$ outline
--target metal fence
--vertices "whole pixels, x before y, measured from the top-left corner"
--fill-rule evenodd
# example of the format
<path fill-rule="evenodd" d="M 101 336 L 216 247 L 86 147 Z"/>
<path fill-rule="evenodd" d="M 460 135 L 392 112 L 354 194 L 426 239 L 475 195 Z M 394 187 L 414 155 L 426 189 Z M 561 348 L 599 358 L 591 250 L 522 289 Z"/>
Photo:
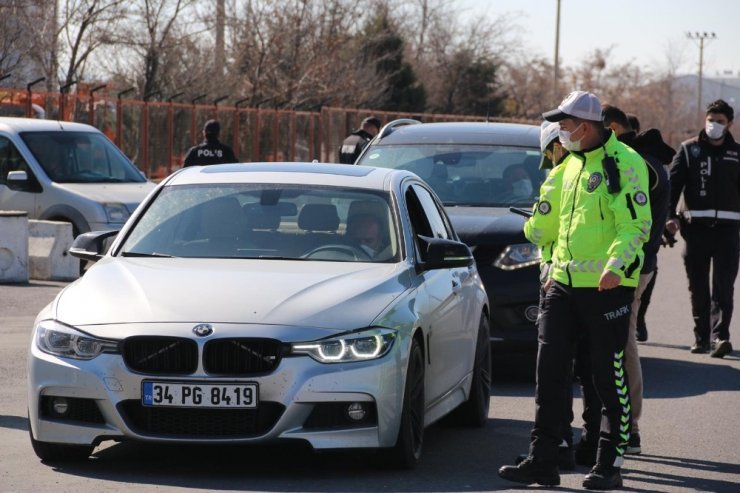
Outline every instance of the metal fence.
<path fill-rule="evenodd" d="M 221 122 L 221 141 L 232 146 L 237 157 L 244 162 L 268 161 L 337 162 L 339 148 L 344 138 L 367 116 L 376 116 L 384 123 L 400 118 L 412 118 L 427 122 L 456 121 L 485 121 L 484 117 L 460 115 L 423 113 L 410 113 L 326 107 L 316 112 L 230 106 L 226 105 L 133 100 L 96 91 L 104 86 L 100 86 L 84 94 L 46 93 L 27 90 L 0 88 L 0 114 L 44 118 L 85 123 L 95 126 L 108 136 L 148 176 L 155 179 L 163 177 L 180 167 L 188 149 L 200 141 L 202 125 L 213 117 Z M 527 120 L 490 117 L 489 121 L 533 123 Z"/>

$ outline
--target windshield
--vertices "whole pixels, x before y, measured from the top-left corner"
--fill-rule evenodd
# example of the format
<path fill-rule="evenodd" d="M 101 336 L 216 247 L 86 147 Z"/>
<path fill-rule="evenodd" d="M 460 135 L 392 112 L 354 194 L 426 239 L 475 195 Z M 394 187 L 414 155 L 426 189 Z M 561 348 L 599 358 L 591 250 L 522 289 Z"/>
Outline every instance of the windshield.
<path fill-rule="evenodd" d="M 512 146 L 441 144 L 413 144 L 415 145 L 378 146 L 368 149 L 358 164 L 370 166 L 408 170 L 417 174 L 429 184 L 446 206 L 459 205 L 497 207 L 512 206 L 528 206 L 532 204 L 546 175 L 545 171 L 539 169 L 541 154 L 539 149 Z"/>
<path fill-rule="evenodd" d="M 101 134 L 90 132 L 23 132 L 21 137 L 51 180 L 58 183 L 112 183 L 145 182 L 146 180 L 136 167 L 122 154 L 108 138 Z"/>
<path fill-rule="evenodd" d="M 211 184 L 165 187 L 146 210 L 119 250 L 123 256 L 163 256 L 209 258 L 248 258 L 313 261 L 370 262 L 397 262 L 399 247 L 396 220 L 391 208 L 388 194 L 337 187 L 309 187 L 267 184 Z"/>

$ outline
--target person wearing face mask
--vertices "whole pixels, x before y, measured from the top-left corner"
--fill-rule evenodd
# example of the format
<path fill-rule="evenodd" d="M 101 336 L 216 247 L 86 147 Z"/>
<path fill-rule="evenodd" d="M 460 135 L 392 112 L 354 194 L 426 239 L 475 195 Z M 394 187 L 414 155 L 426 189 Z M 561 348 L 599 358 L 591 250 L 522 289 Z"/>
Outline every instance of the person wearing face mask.
<path fill-rule="evenodd" d="M 533 187 L 530 177 L 525 168 L 521 165 L 511 165 L 504 170 L 502 177 L 508 188 L 508 192 L 505 193 L 502 200 L 507 203 L 514 203 L 526 200 L 531 199 L 533 192 Z"/>
<path fill-rule="evenodd" d="M 704 129 L 695 137 L 682 143 L 671 164 L 670 173 L 671 192 L 669 214 L 666 228 L 671 234 L 679 230 L 685 242 L 683 257 L 688 279 L 693 320 L 695 343 L 690 349 L 692 353 L 708 353 L 711 349 L 711 356 L 721 358 L 732 352 L 729 330 L 733 309 L 734 284 L 738 271 L 740 248 L 740 146 L 729 132 L 733 123 L 734 109 L 720 98 L 707 106 Z M 683 203 L 678 207 L 682 195 Z M 712 274 L 710 291 L 710 269 Z"/>
<path fill-rule="evenodd" d="M 539 322 L 535 420 L 531 434 L 529 456 L 517 466 L 501 466 L 498 473 L 502 478 L 519 483 L 552 486 L 559 485 L 558 448 L 562 440 L 562 425 L 568 418 L 566 387 L 577 341 L 585 334 L 592 383 L 601 402 L 601 422 L 598 436 L 582 437 L 596 445 L 596 463 L 582 482 L 587 489 L 611 489 L 622 487 L 621 467 L 630 432 L 629 379 L 624 370 L 624 351 L 628 335 L 629 315 L 643 257 L 641 246 L 649 237 L 651 222 L 647 170 L 643 159 L 632 149 L 618 141 L 615 134 L 603 126 L 601 102 L 594 94 L 574 90 L 556 109 L 542 114 L 547 121 L 559 122 L 559 140 L 570 153 L 562 163 L 562 183 L 554 193 L 558 200 L 550 213 L 558 219 L 542 226 L 541 239 L 554 241 L 552 267 L 544 287 L 545 296 Z"/>

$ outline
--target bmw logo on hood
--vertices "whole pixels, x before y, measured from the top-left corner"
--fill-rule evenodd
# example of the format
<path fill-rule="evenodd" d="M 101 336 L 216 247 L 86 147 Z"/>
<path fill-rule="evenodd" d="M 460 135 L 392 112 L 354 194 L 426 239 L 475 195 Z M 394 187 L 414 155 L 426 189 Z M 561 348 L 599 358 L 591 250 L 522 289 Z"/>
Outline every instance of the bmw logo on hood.
<path fill-rule="evenodd" d="M 194 326 L 192 330 L 194 334 L 201 337 L 205 337 L 211 335 L 213 332 L 213 327 L 209 324 L 202 323 L 204 324 L 199 324 Z"/>

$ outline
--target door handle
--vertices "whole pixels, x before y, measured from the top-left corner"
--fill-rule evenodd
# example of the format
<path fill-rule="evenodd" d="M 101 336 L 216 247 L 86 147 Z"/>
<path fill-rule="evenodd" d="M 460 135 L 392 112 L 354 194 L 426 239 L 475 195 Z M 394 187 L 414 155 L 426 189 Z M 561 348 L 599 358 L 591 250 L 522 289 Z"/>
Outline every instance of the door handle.
<path fill-rule="evenodd" d="M 452 280 L 452 289 L 453 293 L 458 293 L 460 290 L 460 282 L 459 282 L 456 280 Z"/>

